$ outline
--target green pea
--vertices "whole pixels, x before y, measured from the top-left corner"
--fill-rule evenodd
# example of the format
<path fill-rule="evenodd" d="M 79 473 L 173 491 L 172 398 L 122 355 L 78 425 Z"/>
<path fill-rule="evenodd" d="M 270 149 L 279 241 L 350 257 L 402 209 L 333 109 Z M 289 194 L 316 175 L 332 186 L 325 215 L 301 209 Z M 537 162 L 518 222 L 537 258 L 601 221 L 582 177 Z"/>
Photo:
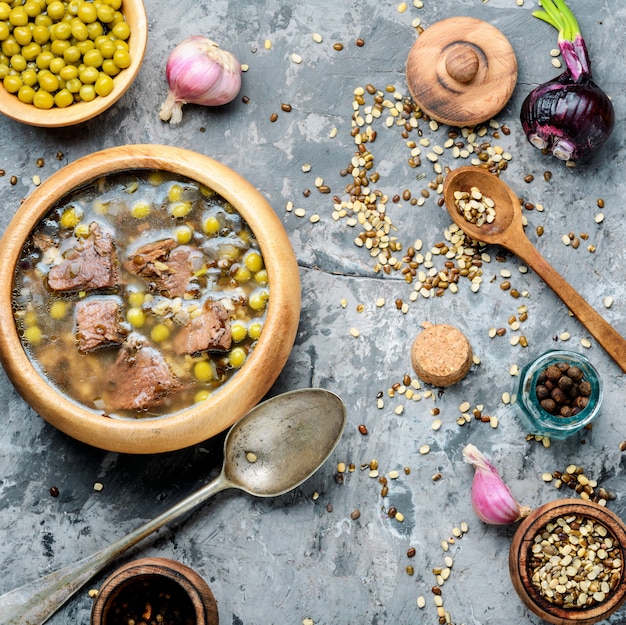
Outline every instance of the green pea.
<path fill-rule="evenodd" d="M 102 73 L 97 80 L 95 84 L 95 91 L 97 95 L 101 96 L 105 96 L 109 95 L 112 91 L 114 87 L 114 83 L 112 78 L 103 73 Z"/>
<path fill-rule="evenodd" d="M 78 41 L 83 41 L 88 39 L 88 30 L 86 24 L 77 19 L 74 19 L 71 24 L 71 31 L 72 37 Z"/>
<path fill-rule="evenodd" d="M 85 84 L 80 88 L 79 95 L 81 100 L 87 102 L 92 101 L 96 98 L 96 93 L 93 84 Z"/>
<path fill-rule="evenodd" d="M 55 57 L 51 62 L 49 66 L 50 71 L 55 74 L 60 74 L 61 70 L 65 67 L 66 63 L 63 58 L 59 57 Z"/>
<path fill-rule="evenodd" d="M 46 14 L 41 14 L 35 17 L 35 25 L 39 25 L 44 26 L 48 29 L 53 23 L 52 19 Z"/>
<path fill-rule="evenodd" d="M 41 25 L 34 25 L 32 32 L 33 41 L 41 45 L 46 44 L 50 39 L 50 32 L 47 26 Z"/>
<path fill-rule="evenodd" d="M 101 5 L 97 7 L 97 16 L 99 21 L 103 23 L 107 24 L 113 21 L 115 16 L 115 12 L 113 8 L 105 4 L 101 4 Z"/>
<path fill-rule="evenodd" d="M 74 94 L 78 94 L 83 85 L 81 81 L 77 78 L 70 78 L 72 79 L 67 79 L 66 84 L 66 88 L 70 93 Z"/>
<path fill-rule="evenodd" d="M 165 341 L 169 338 L 170 334 L 169 328 L 164 324 L 157 324 L 152 328 L 151 333 L 151 339 L 156 343 L 161 343 Z"/>
<path fill-rule="evenodd" d="M 194 366 L 194 375 L 198 381 L 203 382 L 210 382 L 214 377 L 213 370 L 210 362 L 206 361 L 199 361 Z"/>
<path fill-rule="evenodd" d="M 39 69 L 48 69 L 51 61 L 56 57 L 52 52 L 44 51 L 35 59 L 36 65 Z"/>
<path fill-rule="evenodd" d="M 112 59 L 104 59 L 102 66 L 102 72 L 109 76 L 113 77 L 120 73 L 121 69 L 117 67 Z"/>
<path fill-rule="evenodd" d="M 63 3 L 59 0 L 55 0 L 49 4 L 47 8 L 47 13 L 51 20 L 56 21 L 60 20 L 64 17 L 65 13 L 65 7 Z"/>
<path fill-rule="evenodd" d="M 93 49 L 84 54 L 83 59 L 83 63 L 87 66 L 95 68 L 101 67 L 103 60 L 103 56 L 99 49 Z"/>
<path fill-rule="evenodd" d="M 22 85 L 22 80 L 20 76 L 15 74 L 11 74 L 6 76 L 3 80 L 3 84 L 5 89 L 10 93 L 17 93 Z"/>
<path fill-rule="evenodd" d="M 122 4 L 122 0 L 103 0 L 105 5 L 111 6 L 116 12 L 120 9 Z"/>
<path fill-rule="evenodd" d="M 56 56 L 63 56 L 65 50 L 71 47 L 71 43 L 67 40 L 59 39 L 55 39 L 57 40 L 52 41 L 50 45 L 50 51 Z"/>
<path fill-rule="evenodd" d="M 7 63 L 0 63 L 0 79 L 4 79 L 5 77 L 11 73 L 11 71 Z"/>
<path fill-rule="evenodd" d="M 129 67 L 131 63 L 131 59 L 129 54 L 127 51 L 117 49 L 114 54 L 113 59 L 116 66 L 121 69 L 124 69 Z"/>
<path fill-rule="evenodd" d="M 12 56 L 10 61 L 10 65 L 12 69 L 18 72 L 22 72 L 26 69 L 27 63 L 26 59 L 22 55 L 18 54 L 13 56 Z"/>
<path fill-rule="evenodd" d="M 4 20 L 2 21 L 8 20 L 11 12 L 11 8 L 7 2 L 0 2 L 0 20 Z"/>
<path fill-rule="evenodd" d="M 27 0 L 24 5 L 24 9 L 27 14 L 30 18 L 34 18 L 39 15 L 42 11 L 42 5 L 35 0 Z"/>
<path fill-rule="evenodd" d="M 59 81 L 57 77 L 53 73 L 49 71 L 40 71 L 38 75 L 38 81 L 40 89 L 48 92 L 53 93 L 59 89 Z"/>
<path fill-rule="evenodd" d="M 96 46 L 99 50 L 103 58 L 109 59 L 113 58 L 116 48 L 116 47 L 113 41 L 105 37 L 105 40 L 100 43 L 100 46 L 96 41 Z"/>
<path fill-rule="evenodd" d="M 246 352 L 243 348 L 239 347 L 234 347 L 231 351 L 229 355 L 229 363 L 232 367 L 236 368 L 240 368 L 245 363 L 246 357 Z"/>
<path fill-rule="evenodd" d="M 78 41 L 74 44 L 79 50 L 81 54 L 82 55 L 83 55 L 90 50 L 94 49 L 95 45 L 93 41 L 91 39 L 87 39 L 87 40 L 82 41 Z"/>
<path fill-rule="evenodd" d="M 99 76 L 99 72 L 97 68 L 93 67 L 85 66 L 80 66 L 78 76 L 83 84 L 91 84 L 95 83 Z"/>
<path fill-rule="evenodd" d="M 12 9 L 8 19 L 12 26 L 24 26 L 28 24 L 29 18 L 23 6 L 17 6 Z"/>
<path fill-rule="evenodd" d="M 54 105 L 54 99 L 51 93 L 48 92 L 41 89 L 39 89 L 35 94 L 33 101 L 33 105 L 37 108 L 42 109 L 51 109 Z"/>
<path fill-rule="evenodd" d="M 32 86 L 26 85 L 22 85 L 18 91 L 17 96 L 20 101 L 26 104 L 33 104 L 34 97 L 36 93 Z"/>
<path fill-rule="evenodd" d="M 0 41 L 4 41 L 5 40 L 9 37 L 11 32 L 9 27 L 7 23 L 5 21 L 1 21 L 0 24 Z"/>
<path fill-rule="evenodd" d="M 97 21 L 92 22 L 87 25 L 90 39 L 94 40 L 100 35 L 104 34 L 104 29 L 102 24 Z"/>
<path fill-rule="evenodd" d="M 18 26 L 13 29 L 13 36 L 18 44 L 22 46 L 29 44 L 32 40 L 32 32 L 29 26 Z"/>
<path fill-rule="evenodd" d="M 6 56 L 10 57 L 16 54 L 20 54 L 21 49 L 13 37 L 10 37 L 3 41 L 1 47 L 2 51 Z"/>
<path fill-rule="evenodd" d="M 78 68 L 74 65 L 65 65 L 59 72 L 59 77 L 66 81 L 77 78 L 78 74 Z"/>
<path fill-rule="evenodd" d="M 130 28 L 124 20 L 115 24 L 112 30 L 113 35 L 118 39 L 126 41 L 130 35 Z"/>
<path fill-rule="evenodd" d="M 77 17 L 85 24 L 90 24 L 94 22 L 98 19 L 97 10 L 94 4 L 90 2 L 83 2 L 79 7 L 77 13 Z"/>
<path fill-rule="evenodd" d="M 34 61 L 37 57 L 42 51 L 41 45 L 40 45 L 34 41 L 23 47 L 21 53 L 24 58 L 29 62 Z"/>
<path fill-rule="evenodd" d="M 143 310 L 139 308 L 130 308 L 127 312 L 126 317 L 127 321 L 135 328 L 141 328 L 145 324 L 146 318 L 145 314 Z"/>
<path fill-rule="evenodd" d="M 74 64 L 79 62 L 82 56 L 79 48 L 75 45 L 71 45 L 71 46 L 65 49 L 63 53 L 63 58 L 66 63 L 70 64 Z"/>
<path fill-rule="evenodd" d="M 58 91 L 54 96 L 54 103 L 56 107 L 60 108 L 64 108 L 72 104 L 74 100 L 73 94 L 65 88 Z"/>
<path fill-rule="evenodd" d="M 28 86 L 32 87 L 37 84 L 37 70 L 29 68 L 22 72 L 21 77 L 24 84 Z"/>

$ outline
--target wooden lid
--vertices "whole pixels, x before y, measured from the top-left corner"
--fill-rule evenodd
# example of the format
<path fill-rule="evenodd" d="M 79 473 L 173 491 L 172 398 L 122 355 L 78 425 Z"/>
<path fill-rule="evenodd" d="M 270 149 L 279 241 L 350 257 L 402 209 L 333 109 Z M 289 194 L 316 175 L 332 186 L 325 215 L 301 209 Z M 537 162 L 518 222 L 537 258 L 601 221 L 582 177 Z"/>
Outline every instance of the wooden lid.
<path fill-rule="evenodd" d="M 414 100 L 424 112 L 437 121 L 455 126 L 473 126 L 488 120 L 500 112 L 510 98 L 516 85 L 518 68 L 514 51 L 505 36 L 495 27 L 479 19 L 467 17 L 452 17 L 440 21 L 427 28 L 414 43 L 407 58 L 406 77 L 408 88 Z"/>

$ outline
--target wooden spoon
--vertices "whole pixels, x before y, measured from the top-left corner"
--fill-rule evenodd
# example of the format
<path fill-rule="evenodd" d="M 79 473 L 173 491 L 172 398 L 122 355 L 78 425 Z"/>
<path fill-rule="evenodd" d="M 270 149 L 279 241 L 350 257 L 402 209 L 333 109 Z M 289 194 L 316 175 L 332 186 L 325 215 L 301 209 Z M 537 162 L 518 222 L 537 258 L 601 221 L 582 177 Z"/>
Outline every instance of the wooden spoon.
<path fill-rule="evenodd" d="M 501 245 L 518 256 L 541 277 L 620 367 L 626 373 L 626 340 L 589 305 L 585 300 L 541 255 L 526 236 L 523 227 L 520 199 L 501 179 L 485 170 L 472 166 L 467 166 L 451 171 L 444 182 L 443 195 L 449 212 L 454 222 L 470 237 L 481 242 Z M 495 201 L 495 218 L 493 222 L 478 226 L 466 220 L 459 211 L 455 201 L 455 191 L 467 192 L 473 187 L 478 188 L 483 195 Z"/>

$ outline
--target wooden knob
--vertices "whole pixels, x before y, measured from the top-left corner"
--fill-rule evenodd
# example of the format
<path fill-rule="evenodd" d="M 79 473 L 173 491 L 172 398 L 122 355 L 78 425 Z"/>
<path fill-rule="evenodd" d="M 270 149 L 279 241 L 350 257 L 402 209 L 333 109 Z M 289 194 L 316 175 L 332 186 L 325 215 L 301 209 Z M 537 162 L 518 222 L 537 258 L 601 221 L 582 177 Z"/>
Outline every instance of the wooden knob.
<path fill-rule="evenodd" d="M 477 53 L 473 50 L 471 46 L 461 44 L 452 48 L 446 56 L 445 64 L 446 70 L 450 77 L 459 82 L 464 84 L 469 83 L 474 79 L 478 72 L 480 63 Z"/>

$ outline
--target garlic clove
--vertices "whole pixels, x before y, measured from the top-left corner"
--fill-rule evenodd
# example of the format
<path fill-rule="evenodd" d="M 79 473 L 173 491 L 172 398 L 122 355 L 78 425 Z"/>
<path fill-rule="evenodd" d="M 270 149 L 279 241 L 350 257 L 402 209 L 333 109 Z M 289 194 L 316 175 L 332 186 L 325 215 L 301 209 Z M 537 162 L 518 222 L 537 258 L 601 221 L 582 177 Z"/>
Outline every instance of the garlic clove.
<path fill-rule="evenodd" d="M 531 509 L 525 506 L 521 506 L 514 497 L 509 488 L 499 475 L 496 469 L 474 445 L 470 444 L 463 449 L 463 456 L 465 461 L 473 465 L 475 470 L 471 491 L 471 500 L 474 511 L 483 522 L 495 525 L 505 525 L 515 523 L 529 514 Z"/>
<path fill-rule="evenodd" d="M 191 36 L 174 48 L 169 56 L 166 67 L 166 77 L 169 87 L 169 91 L 159 113 L 160 118 L 173 124 L 179 123 L 182 118 L 182 105 L 189 103 L 207 106 L 220 106 L 233 100 L 240 91 L 242 81 L 241 77 L 242 71 L 240 63 L 233 54 L 220 48 L 216 42 L 201 36 Z"/>

